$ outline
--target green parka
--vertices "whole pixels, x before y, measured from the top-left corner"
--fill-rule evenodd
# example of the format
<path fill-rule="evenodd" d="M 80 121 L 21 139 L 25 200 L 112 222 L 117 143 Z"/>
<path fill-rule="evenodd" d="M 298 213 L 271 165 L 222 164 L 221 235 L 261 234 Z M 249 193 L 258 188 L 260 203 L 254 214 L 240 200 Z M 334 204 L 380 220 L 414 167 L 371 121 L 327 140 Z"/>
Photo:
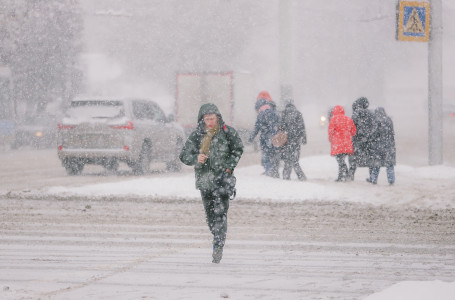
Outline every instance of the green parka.
<path fill-rule="evenodd" d="M 243 152 L 243 144 L 241 139 L 235 129 L 229 126 L 225 125 L 221 115 L 215 104 L 208 103 L 201 106 L 198 116 L 198 126 L 189 136 L 180 154 L 180 160 L 187 165 L 194 165 L 196 181 L 196 188 L 200 190 L 211 191 L 215 190 L 215 179 L 223 173 L 227 168 L 233 172 L 238 163 Z M 217 134 L 212 138 L 210 146 L 210 152 L 208 158 L 204 164 L 198 163 L 197 157 L 200 153 L 200 148 L 202 140 L 206 133 L 203 117 L 206 114 L 217 114 L 220 128 Z"/>

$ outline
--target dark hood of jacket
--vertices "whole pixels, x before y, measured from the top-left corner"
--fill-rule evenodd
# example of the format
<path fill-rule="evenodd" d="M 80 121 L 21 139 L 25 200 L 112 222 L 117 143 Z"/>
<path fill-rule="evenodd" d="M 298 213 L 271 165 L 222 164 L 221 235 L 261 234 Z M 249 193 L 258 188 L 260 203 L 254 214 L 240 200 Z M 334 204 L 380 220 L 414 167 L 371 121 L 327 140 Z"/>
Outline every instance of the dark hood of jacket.
<path fill-rule="evenodd" d="M 296 110 L 296 108 L 294 104 L 289 102 L 289 104 L 288 102 L 285 106 L 285 110 Z"/>
<path fill-rule="evenodd" d="M 369 105 L 369 102 L 367 98 L 365 97 L 361 97 L 354 101 L 353 105 L 352 106 L 353 111 L 356 111 L 358 109 L 367 109 Z"/>
<path fill-rule="evenodd" d="M 376 116 L 380 118 L 384 118 L 388 116 L 387 115 L 384 108 L 382 107 L 377 107 L 374 112 Z"/>
<path fill-rule="evenodd" d="M 205 125 L 203 120 L 203 116 L 206 114 L 215 114 L 218 116 L 218 120 L 220 125 L 220 127 L 224 126 L 224 122 L 221 114 L 219 110 L 215 104 L 211 103 L 206 103 L 201 106 L 198 115 L 198 126 L 201 130 L 205 130 Z"/>

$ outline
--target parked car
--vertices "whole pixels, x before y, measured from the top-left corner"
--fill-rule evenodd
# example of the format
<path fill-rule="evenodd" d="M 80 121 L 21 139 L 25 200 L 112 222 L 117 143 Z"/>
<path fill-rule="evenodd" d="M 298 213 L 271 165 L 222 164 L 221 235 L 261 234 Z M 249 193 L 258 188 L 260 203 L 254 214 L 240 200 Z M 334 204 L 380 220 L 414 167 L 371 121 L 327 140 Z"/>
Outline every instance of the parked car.
<path fill-rule="evenodd" d="M 66 116 L 58 126 L 58 156 L 69 175 L 75 175 L 80 174 L 86 164 L 95 164 L 104 166 L 108 170 L 114 171 L 118 169 L 120 162 L 124 162 L 132 169 L 135 174 L 142 174 L 150 171 L 150 162 L 166 162 L 166 168 L 171 171 L 180 171 L 181 165 L 178 156 L 183 145 L 184 137 L 183 129 L 175 122 L 172 115 L 166 117 L 162 109 L 154 101 L 135 99 L 120 99 L 86 98 L 73 100 L 70 105 Z"/>
<path fill-rule="evenodd" d="M 26 146 L 30 146 L 34 148 L 48 148 L 56 146 L 57 138 L 57 116 L 43 113 L 28 118 L 22 122 L 18 123 L 15 127 L 14 140 L 12 144 L 12 148 L 15 149 Z"/>

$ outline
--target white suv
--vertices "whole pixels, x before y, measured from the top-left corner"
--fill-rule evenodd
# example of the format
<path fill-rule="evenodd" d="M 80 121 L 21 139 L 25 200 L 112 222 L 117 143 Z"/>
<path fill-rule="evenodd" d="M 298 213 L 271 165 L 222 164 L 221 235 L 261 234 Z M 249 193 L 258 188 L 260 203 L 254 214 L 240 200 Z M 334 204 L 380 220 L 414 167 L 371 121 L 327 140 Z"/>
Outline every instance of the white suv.
<path fill-rule="evenodd" d="M 77 99 L 72 101 L 65 117 L 59 125 L 58 142 L 58 156 L 69 175 L 76 175 L 81 173 L 85 164 L 94 164 L 103 165 L 107 170 L 116 171 L 121 160 L 130 166 L 135 174 L 142 174 L 148 172 L 152 161 L 165 162 L 168 170 L 173 171 L 180 171 L 181 165 L 178 156 L 184 140 L 184 130 L 175 123 L 173 116 L 166 117 L 162 109 L 154 102 L 148 100 L 91 98 L 89 99 Z"/>

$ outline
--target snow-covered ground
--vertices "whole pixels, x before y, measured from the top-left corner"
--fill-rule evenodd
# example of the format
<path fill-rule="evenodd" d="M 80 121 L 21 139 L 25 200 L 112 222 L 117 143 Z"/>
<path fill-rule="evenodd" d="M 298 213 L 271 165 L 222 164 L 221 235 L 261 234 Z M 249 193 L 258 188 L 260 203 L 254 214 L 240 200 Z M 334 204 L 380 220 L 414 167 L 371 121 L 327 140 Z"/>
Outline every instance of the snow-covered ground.
<path fill-rule="evenodd" d="M 455 208 L 455 168 L 444 166 L 420 167 L 413 167 L 402 165 L 396 167 L 396 183 L 390 187 L 387 182 L 384 169 L 381 170 L 378 185 L 372 185 L 366 182 L 367 169 L 363 168 L 358 169 L 355 182 L 337 183 L 332 180 L 336 177 L 337 167 L 334 158 L 326 156 L 314 156 L 301 159 L 301 164 L 309 179 L 305 182 L 297 181 L 295 177 L 290 181 L 274 179 L 259 175 L 264 170 L 258 165 L 236 169 L 235 174 L 237 178 L 238 201 L 246 199 L 260 201 L 287 202 L 299 202 L 307 200 L 361 202 L 377 205 L 401 206 L 433 208 Z M 59 187 L 52 187 L 43 193 L 64 196 L 78 195 L 83 196 L 132 195 L 186 199 L 199 199 L 199 193 L 194 187 L 194 174 L 186 174 L 173 177 L 144 178 L 127 180 L 121 183 L 110 183 L 90 185 L 75 188 Z M 398 299 L 455 299 L 455 282 L 448 282 L 434 281 L 422 282 L 406 281 L 394 285 L 381 292 L 372 295 L 366 298 L 370 300 L 385 299 L 389 300 Z"/>
<path fill-rule="evenodd" d="M 401 282 L 390 287 L 381 292 L 368 296 L 363 300 L 402 300 L 409 299 L 416 300 L 445 299 L 449 300 L 455 298 L 455 282 L 450 283 L 438 281 L 420 282 L 409 281 L 407 282 Z"/>
<path fill-rule="evenodd" d="M 449 271 L 455 259 L 452 249 L 455 243 L 453 224 L 446 225 L 447 240 L 441 244 L 420 244 L 419 238 L 411 242 L 394 236 L 403 244 L 364 242 L 353 243 L 347 239 L 349 232 L 336 243 L 319 242 L 295 235 L 295 229 L 291 230 L 297 240 L 275 241 L 275 235 L 256 231 L 257 240 L 241 240 L 248 228 L 238 224 L 230 228 L 226 256 L 220 265 L 208 265 L 209 252 L 204 241 L 208 231 L 200 215 L 195 217 L 193 212 L 180 211 L 183 202 L 198 207 L 199 193 L 194 187 L 194 174 L 186 167 L 181 174 L 135 178 L 127 177 L 120 181 L 117 176 L 114 183 L 102 183 L 78 186 L 55 186 L 21 192 L 3 193 L 5 199 L 0 207 L 4 214 L 4 234 L 0 239 L 0 251 L 3 257 L 2 265 L 11 275 L 2 277 L 3 289 L 0 296 L 9 299 L 81 299 L 77 297 L 128 299 L 146 298 L 153 299 L 207 299 L 220 298 L 243 299 L 303 299 L 299 293 L 313 283 L 328 291 L 325 296 L 315 295 L 310 299 L 354 299 L 348 294 L 335 296 L 329 293 L 345 283 L 344 291 L 364 286 L 363 290 L 375 290 L 385 282 L 395 282 L 378 293 L 373 293 L 365 299 L 424 299 L 455 300 L 455 270 Z M 234 206 L 244 203 L 270 203 L 284 207 L 305 203 L 321 203 L 320 210 L 329 210 L 324 203 L 339 204 L 343 213 L 343 203 L 395 209 L 400 213 L 419 209 L 440 211 L 455 208 L 455 168 L 446 166 L 418 167 L 400 165 L 396 166 L 396 184 L 389 186 L 382 168 L 377 186 L 366 183 L 367 169 L 359 168 L 354 182 L 334 183 L 337 171 L 335 159 L 328 156 L 309 156 L 301 159 L 301 164 L 308 178 L 307 182 L 300 182 L 294 177 L 289 181 L 265 177 L 259 164 L 236 169 L 238 199 L 234 199 L 231 216 L 240 220 L 251 216 Z M 179 212 L 187 215 L 179 221 L 188 225 L 172 228 L 155 225 L 142 225 L 144 221 L 128 220 L 133 217 L 151 218 L 151 211 L 137 212 L 137 199 L 146 203 L 139 205 L 140 209 L 154 209 L 159 202 L 163 220 L 167 220 Z M 410 264 L 421 264 L 417 271 L 410 271 L 409 280 L 397 281 L 406 270 L 406 261 Z M 363 276 L 374 277 L 377 271 L 378 286 L 370 286 Z M 384 227 L 384 236 L 396 234 L 398 229 Z M 323 277 L 326 269 L 335 269 L 332 280 Z M 424 255 L 429 251 L 443 251 L 427 260 Z M 292 248 L 292 244 L 311 248 L 300 251 Z M 260 250 L 262 261 L 254 255 L 254 247 Z M 398 249 L 407 247 L 418 250 L 405 253 Z M 359 269 L 371 269 L 367 275 L 357 273 Z M 350 249 L 347 254 L 331 247 Z M 195 227 L 190 221 L 193 217 L 200 221 Z M 186 294 L 180 295 L 176 288 L 180 285 Z M 119 202 L 108 202 L 109 198 L 124 199 Z M 104 219 L 119 220 L 116 226 Z M 145 204 L 152 199 L 160 199 L 152 205 Z M 15 282 L 7 281 L 8 277 L 22 279 Z M 236 292 L 228 287 L 245 287 Z M 346 273 L 340 281 L 338 276 L 344 269 Z M 333 216 L 334 222 L 339 222 L 336 212 Z M 191 248 L 182 248 L 188 244 L 196 244 Z M 393 276 L 395 280 L 387 281 L 387 276 Z M 156 244 L 151 250 L 145 245 Z M 407 224 L 405 218 L 397 223 Z M 255 213 L 260 215 L 271 208 Z M 359 274 L 357 282 L 351 278 Z M 82 218 L 88 218 L 86 227 Z M 432 218 L 431 212 L 424 217 Z M 390 252 L 381 249 L 395 249 Z"/>

